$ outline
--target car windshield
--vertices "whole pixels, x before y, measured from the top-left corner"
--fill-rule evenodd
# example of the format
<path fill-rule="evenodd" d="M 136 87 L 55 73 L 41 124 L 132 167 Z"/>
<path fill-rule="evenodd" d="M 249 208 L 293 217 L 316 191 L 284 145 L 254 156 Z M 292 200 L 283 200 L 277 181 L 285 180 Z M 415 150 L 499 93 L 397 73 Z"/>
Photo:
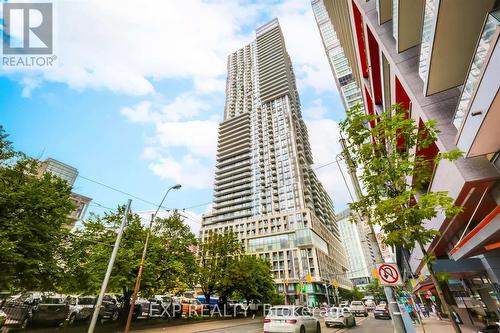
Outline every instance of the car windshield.
<path fill-rule="evenodd" d="M 92 305 L 94 304 L 95 298 L 91 297 L 80 297 L 79 300 L 79 304 L 82 305 Z"/>
<path fill-rule="evenodd" d="M 61 297 L 42 296 L 42 303 L 45 304 L 62 304 L 64 303 L 64 299 L 60 298 Z"/>
<path fill-rule="evenodd" d="M 362 305 L 362 302 L 360 301 L 354 301 L 350 304 L 353 305 Z"/>

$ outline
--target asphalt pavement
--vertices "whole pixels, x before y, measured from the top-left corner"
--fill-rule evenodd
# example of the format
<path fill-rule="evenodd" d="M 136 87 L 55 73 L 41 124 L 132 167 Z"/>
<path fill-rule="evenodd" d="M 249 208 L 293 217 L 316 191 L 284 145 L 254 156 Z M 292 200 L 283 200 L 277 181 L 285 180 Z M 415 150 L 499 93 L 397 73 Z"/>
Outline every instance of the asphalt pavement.
<path fill-rule="evenodd" d="M 383 319 L 375 319 L 371 313 L 368 317 L 357 317 L 356 320 L 357 326 L 350 328 L 327 328 L 322 320 L 322 333 L 392 333 L 394 332 L 391 320 Z M 257 321 L 253 320 L 253 321 L 234 323 L 227 321 L 223 327 L 219 326 L 215 328 L 205 327 L 193 327 L 191 332 L 202 333 L 263 333 L 263 324 L 261 320 Z M 189 327 L 183 327 L 183 329 L 189 329 Z M 178 331 L 172 330 L 170 332 L 176 332 Z"/>

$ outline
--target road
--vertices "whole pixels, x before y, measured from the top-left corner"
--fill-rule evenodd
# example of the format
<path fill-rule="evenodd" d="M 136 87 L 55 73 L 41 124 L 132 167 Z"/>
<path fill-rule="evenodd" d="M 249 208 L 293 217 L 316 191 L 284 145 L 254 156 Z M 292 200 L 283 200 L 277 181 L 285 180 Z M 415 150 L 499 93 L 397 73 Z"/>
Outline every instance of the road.
<path fill-rule="evenodd" d="M 250 318 L 246 319 L 219 321 L 183 325 L 177 326 L 143 330 L 137 331 L 143 333 L 163 333 L 167 332 L 184 333 L 263 333 L 263 326 L 262 319 L 253 319 Z M 391 320 L 374 319 L 371 313 L 369 317 L 357 317 L 356 320 L 357 326 L 352 328 L 327 328 L 322 321 L 322 333 L 393 333 L 394 331 Z"/>

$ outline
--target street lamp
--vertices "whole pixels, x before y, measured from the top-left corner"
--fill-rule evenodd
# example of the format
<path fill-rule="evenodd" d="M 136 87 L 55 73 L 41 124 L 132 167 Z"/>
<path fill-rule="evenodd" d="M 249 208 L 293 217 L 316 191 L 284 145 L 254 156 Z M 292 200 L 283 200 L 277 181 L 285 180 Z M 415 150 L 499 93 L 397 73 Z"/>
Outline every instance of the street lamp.
<path fill-rule="evenodd" d="M 181 188 L 181 184 L 176 184 L 168 189 L 153 215 L 152 216 L 148 227 L 146 240 L 144 246 L 140 264 L 138 273 L 135 284 L 129 311 L 128 315 L 125 329 L 125 333 L 128 333 L 130 329 L 133 313 L 142 276 L 146 254 L 152 227 L 155 218 L 158 212 L 162 206 L 169 192 L 173 189 L 177 190 Z"/>

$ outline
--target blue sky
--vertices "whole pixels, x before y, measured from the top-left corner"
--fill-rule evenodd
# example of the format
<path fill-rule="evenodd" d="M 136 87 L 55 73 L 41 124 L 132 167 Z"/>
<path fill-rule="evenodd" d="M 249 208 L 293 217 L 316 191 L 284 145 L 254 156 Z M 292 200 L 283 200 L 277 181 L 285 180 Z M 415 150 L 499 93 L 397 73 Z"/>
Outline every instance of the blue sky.
<path fill-rule="evenodd" d="M 217 127 L 223 116 L 226 61 L 227 54 L 252 41 L 256 27 L 277 16 L 280 21 L 296 73 L 304 117 L 308 126 L 316 165 L 332 162 L 339 151 L 337 123 L 344 115 L 309 2 L 288 0 L 272 2 L 192 1 L 145 2 L 138 11 L 136 1 L 121 1 L 119 7 L 105 1 L 53 2 L 56 11 L 55 30 L 55 52 L 58 57 L 56 68 L 40 71 L 20 71 L 0 69 L 0 122 L 8 133 L 16 148 L 41 159 L 51 157 L 77 167 L 81 175 L 120 189 L 152 202 L 159 202 L 165 190 L 178 181 L 184 188 L 169 195 L 166 207 L 187 208 L 190 219 L 197 220 L 211 202 Z M 93 211 L 101 211 L 97 204 L 113 207 L 126 201 L 126 196 L 78 177 L 74 191 L 94 198 Z M 337 212 L 346 206 L 347 196 L 336 167 L 332 165 L 318 170 L 318 174 L 333 198 Z M 137 211 L 154 209 L 148 204 L 133 198 L 133 209 Z M 194 221 L 188 221 L 195 231 L 198 227 Z"/>

